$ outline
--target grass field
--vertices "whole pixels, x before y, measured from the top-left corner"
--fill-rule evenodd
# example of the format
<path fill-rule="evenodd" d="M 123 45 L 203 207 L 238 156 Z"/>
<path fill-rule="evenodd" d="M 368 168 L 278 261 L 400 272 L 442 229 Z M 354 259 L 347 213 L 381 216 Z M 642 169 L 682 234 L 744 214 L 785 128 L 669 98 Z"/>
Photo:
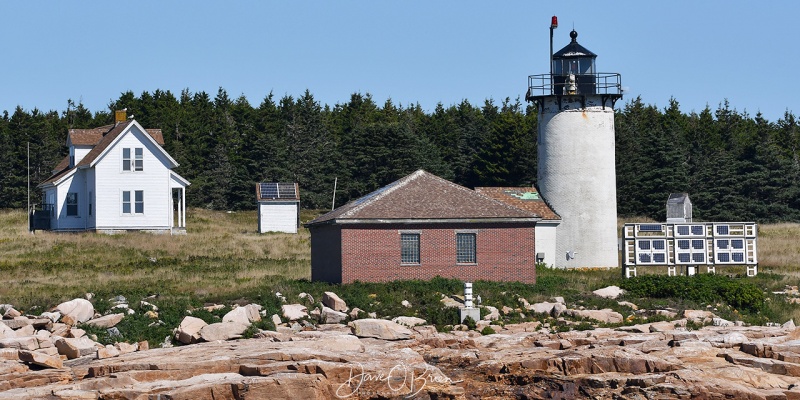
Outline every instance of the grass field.
<path fill-rule="evenodd" d="M 57 233 L 42 231 L 31 234 L 26 231 L 26 217 L 24 211 L 0 211 L 0 270 L 3 284 L 0 288 L 0 302 L 26 307 L 37 305 L 46 307 L 87 292 L 112 293 L 116 291 L 186 295 L 202 298 L 228 298 L 275 280 L 310 279 L 309 233 L 303 229 L 298 235 L 282 234 L 257 234 L 256 212 L 225 213 L 196 209 L 188 213 L 188 235 L 157 235 L 137 232 L 115 235 L 91 233 Z"/>
<path fill-rule="evenodd" d="M 174 315 L 164 314 L 166 332 L 179 323 L 183 310 L 211 302 L 229 304 L 248 301 L 259 302 L 272 312 L 280 305 L 274 302 L 274 292 L 281 292 L 288 297 L 305 291 L 319 299 L 326 289 L 345 294 L 362 309 L 405 314 L 438 313 L 436 297 L 427 298 L 400 284 L 354 284 L 332 288 L 327 283 L 310 283 L 310 241 L 308 231 L 301 228 L 299 234 L 258 234 L 256 211 L 230 213 L 193 209 L 187 213 L 187 235 L 177 236 L 136 233 L 119 234 L 28 232 L 26 214 L 19 210 L 0 210 L 0 304 L 12 304 L 23 310 L 47 309 L 63 301 L 94 292 L 97 299 L 107 299 L 121 294 L 133 300 L 157 294 L 162 308 L 172 306 Z M 568 271 L 540 269 L 536 286 L 516 284 L 482 284 L 475 289 L 497 305 L 516 302 L 510 291 L 536 301 L 559 295 L 591 306 L 616 307 L 615 301 L 606 303 L 588 296 L 591 290 L 621 282 L 621 270 Z M 758 247 L 760 274 L 747 280 L 768 293 L 799 283 L 800 271 L 800 224 L 760 225 Z M 800 323 L 800 309 L 776 298 L 762 314 L 750 321 L 774 320 L 781 322 L 793 318 Z M 442 280 L 425 289 L 432 293 L 449 291 L 453 294 L 461 291 L 458 282 Z M 421 306 L 407 311 L 393 305 L 403 299 L 416 297 Z M 658 304 L 681 307 L 682 299 L 667 299 Z M 304 210 L 300 220 L 309 221 L 315 214 Z M 717 270 L 721 273 L 742 272 L 735 270 Z M 380 301 L 374 301 L 376 292 Z"/>

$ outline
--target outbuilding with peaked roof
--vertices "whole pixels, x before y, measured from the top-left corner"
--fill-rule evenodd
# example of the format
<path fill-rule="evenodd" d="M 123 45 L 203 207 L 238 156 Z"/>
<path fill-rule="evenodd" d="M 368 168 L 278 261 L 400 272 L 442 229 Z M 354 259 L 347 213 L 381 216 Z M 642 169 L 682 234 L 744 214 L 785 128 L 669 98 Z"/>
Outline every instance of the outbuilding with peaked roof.
<path fill-rule="evenodd" d="M 299 187 L 297 183 L 269 182 L 256 183 L 256 201 L 258 205 L 258 233 L 274 232 L 291 233 L 296 234 L 298 230 L 300 214 L 300 206 Z"/>
<path fill-rule="evenodd" d="M 429 279 L 439 276 L 469 281 L 486 280 L 516 281 L 535 283 L 535 225 L 542 218 L 534 212 L 514 207 L 453 183 L 422 170 L 411 174 L 317 218 L 306 224 L 311 233 L 312 280 L 339 283 L 359 281 L 378 282 L 413 279 Z"/>

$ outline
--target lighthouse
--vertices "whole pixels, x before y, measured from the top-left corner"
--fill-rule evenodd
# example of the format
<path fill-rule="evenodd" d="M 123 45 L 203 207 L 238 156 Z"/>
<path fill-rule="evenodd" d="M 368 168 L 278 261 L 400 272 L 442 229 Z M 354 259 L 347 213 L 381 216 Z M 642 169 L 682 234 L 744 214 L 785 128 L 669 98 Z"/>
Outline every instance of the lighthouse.
<path fill-rule="evenodd" d="M 551 23 L 550 74 L 529 75 L 526 100 L 534 103 L 538 111 L 538 190 L 562 220 L 556 229 L 555 268 L 619 267 L 616 191 L 614 105 L 622 96 L 620 75 L 616 73 L 598 73 L 595 63 L 597 56 L 577 42 L 578 34 L 574 29 L 570 33 L 571 42 L 556 52 L 552 52 L 553 31 L 557 26 L 557 20 L 554 16 Z"/>

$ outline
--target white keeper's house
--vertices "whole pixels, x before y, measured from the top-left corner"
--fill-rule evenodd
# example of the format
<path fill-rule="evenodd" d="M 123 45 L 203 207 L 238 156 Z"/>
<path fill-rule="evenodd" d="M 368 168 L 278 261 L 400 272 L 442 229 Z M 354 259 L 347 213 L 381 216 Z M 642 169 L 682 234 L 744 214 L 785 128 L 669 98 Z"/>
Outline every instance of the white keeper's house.
<path fill-rule="evenodd" d="M 59 231 L 97 231 L 110 233 L 134 230 L 185 234 L 185 189 L 191 183 L 172 170 L 180 165 L 165 151 L 161 129 L 146 129 L 133 119 L 128 120 L 123 113 L 117 112 L 116 124 L 90 129 L 70 129 L 67 138 L 68 155 L 55 168 L 52 175 L 38 186 L 43 192 L 42 209 L 35 211 L 32 220 L 32 228 Z"/>

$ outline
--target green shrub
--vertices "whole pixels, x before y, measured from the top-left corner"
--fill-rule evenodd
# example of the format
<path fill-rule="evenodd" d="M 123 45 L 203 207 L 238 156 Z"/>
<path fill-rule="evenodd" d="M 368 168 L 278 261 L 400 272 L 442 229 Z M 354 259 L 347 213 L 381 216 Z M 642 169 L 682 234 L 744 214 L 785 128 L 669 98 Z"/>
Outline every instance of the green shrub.
<path fill-rule="evenodd" d="M 462 324 L 466 325 L 469 330 L 474 330 L 476 327 L 476 322 L 472 317 L 468 316 L 462 321 Z"/>
<path fill-rule="evenodd" d="M 564 332 L 568 332 L 572 329 L 571 328 L 570 326 L 565 324 L 566 325 L 559 325 L 554 328 L 555 332 L 560 333 Z"/>
<path fill-rule="evenodd" d="M 436 326 L 438 330 L 442 330 L 444 326 L 451 325 L 458 322 L 460 316 L 459 313 L 458 308 L 452 307 L 445 307 L 440 304 L 426 304 L 421 306 L 419 310 L 420 317 L 426 320 L 428 324 Z"/>
<path fill-rule="evenodd" d="M 704 327 L 705 325 L 701 322 L 696 322 L 693 320 L 689 320 L 686 322 L 685 329 L 689 331 L 698 330 Z"/>
<path fill-rule="evenodd" d="M 248 327 L 242 334 L 243 338 L 252 338 L 257 333 L 262 330 L 270 330 L 275 331 L 275 326 L 271 320 L 262 319 L 262 320 L 255 322 Z"/>
<path fill-rule="evenodd" d="M 496 333 L 490 326 L 485 326 L 481 331 L 480 333 L 483 335 L 488 335 Z"/>
<path fill-rule="evenodd" d="M 591 323 L 587 321 L 583 321 L 573 327 L 574 330 L 579 331 L 586 331 L 595 329 L 594 325 Z"/>
<path fill-rule="evenodd" d="M 708 304 L 719 302 L 724 302 L 734 307 L 751 311 L 756 311 L 763 308 L 765 299 L 763 291 L 750 282 L 746 282 L 741 278 L 737 279 L 715 274 L 701 274 L 693 276 L 680 276 L 648 275 L 627 279 L 621 282 L 621 287 L 627 291 L 629 296 L 644 298 L 678 298 Z"/>

